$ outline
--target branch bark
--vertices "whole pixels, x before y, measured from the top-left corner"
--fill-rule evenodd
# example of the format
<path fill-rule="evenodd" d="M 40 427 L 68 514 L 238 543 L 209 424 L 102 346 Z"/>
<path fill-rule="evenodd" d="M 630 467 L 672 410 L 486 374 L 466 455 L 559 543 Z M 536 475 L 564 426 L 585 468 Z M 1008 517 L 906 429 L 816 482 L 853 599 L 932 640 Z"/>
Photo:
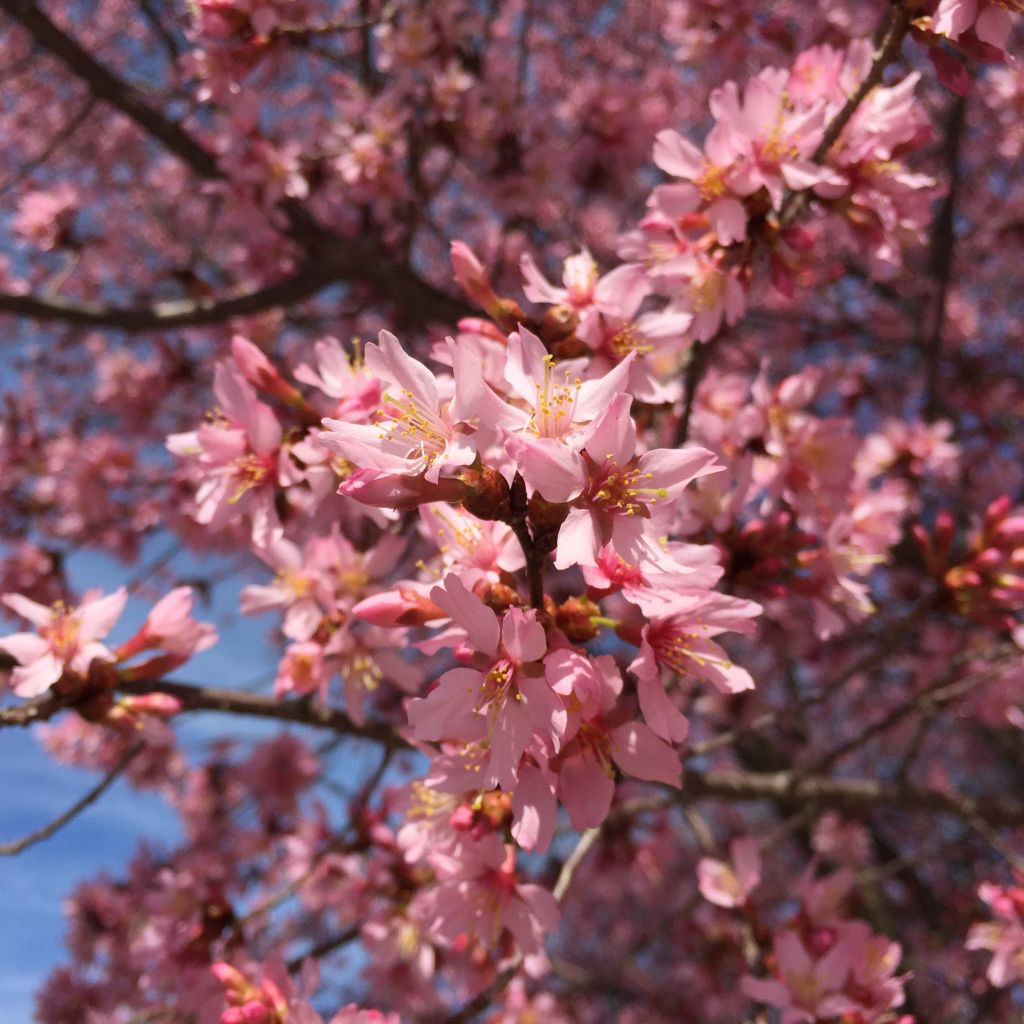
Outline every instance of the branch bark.
<path fill-rule="evenodd" d="M 290 278 L 238 296 L 216 300 L 175 300 L 133 307 L 123 307 L 92 303 L 81 303 L 56 297 L 45 297 L 0 293 L 0 312 L 42 321 L 57 321 L 76 325 L 109 327 L 130 332 L 137 332 L 195 326 L 222 322 L 232 317 L 249 315 L 280 306 L 288 306 L 313 296 L 334 280 L 334 275 L 324 268 L 305 265 Z"/>

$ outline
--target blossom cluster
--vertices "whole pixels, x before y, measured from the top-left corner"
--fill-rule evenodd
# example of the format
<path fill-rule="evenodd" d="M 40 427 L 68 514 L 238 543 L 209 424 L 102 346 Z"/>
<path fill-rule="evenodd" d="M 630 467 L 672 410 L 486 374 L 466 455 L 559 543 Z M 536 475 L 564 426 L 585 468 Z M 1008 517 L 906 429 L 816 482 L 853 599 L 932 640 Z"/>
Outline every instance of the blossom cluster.
<path fill-rule="evenodd" d="M 27 388 L 0 424 L 13 545 L 2 564 L 3 608 L 35 628 L 0 637 L 11 721 L 72 711 L 42 728 L 45 747 L 60 762 L 125 774 L 178 811 L 186 843 L 138 852 L 122 879 L 84 884 L 68 903 L 73 964 L 55 972 L 40 999 L 40 1020 L 69 1024 L 182 1017 L 196 1024 L 364 1024 L 437 1019 L 489 992 L 495 1021 L 619 1019 L 738 1019 L 756 1003 L 787 1024 L 906 1024 L 909 938 L 930 942 L 917 923 L 875 917 L 882 877 L 893 905 L 933 896 L 934 865 L 914 863 L 871 807 L 962 808 L 946 791 L 983 747 L 1014 749 L 1024 718 L 1021 478 L 1015 429 L 987 420 L 970 383 L 985 324 L 1013 320 L 951 284 L 958 192 L 989 189 L 985 231 L 1020 232 L 1011 181 L 989 173 L 964 184 L 953 128 L 939 147 L 923 74 L 902 64 L 903 34 L 926 46 L 944 84 L 965 95 L 965 60 L 1004 62 L 1018 2 L 954 0 L 891 3 L 872 42 L 871 5 L 819 4 L 813 33 L 802 5 L 781 4 L 776 15 L 717 0 L 624 6 L 607 41 L 585 51 L 589 74 L 565 90 L 555 40 L 583 34 L 570 8 L 527 5 L 339 3 L 337 18 L 315 0 L 197 0 L 172 49 L 175 87 L 195 94 L 192 114 L 160 132 L 195 131 L 210 161 L 199 189 L 162 162 L 148 167 L 146 191 L 178 197 L 170 234 L 104 242 L 112 252 L 167 248 L 174 278 L 194 305 L 185 337 L 122 350 L 90 335 L 82 357 L 96 368 L 88 445 Z M 193 619 L 194 589 L 154 573 L 159 599 L 133 636 L 112 642 L 130 590 L 71 596 L 58 548 L 84 542 L 128 558 L 160 523 L 186 547 L 245 565 L 236 610 L 271 623 L 276 663 L 264 694 L 205 689 L 169 676 L 217 641 L 213 625 Z M 86 186 L 44 182 L 21 194 L 11 231 L 49 261 L 99 295 Z M 252 745 L 218 741 L 196 765 L 176 741 L 173 718 L 206 707 L 335 730 L 336 741 L 314 749 L 292 732 Z M 205 261 L 181 248 L 212 225 L 231 276 L 309 305 L 237 318 L 207 337 Z M 965 948 L 991 951 L 990 984 L 1006 988 L 1022 976 L 1021 893 L 987 881 L 980 892 L 995 918 L 970 930 Z M 980 83 L 1003 156 L 1019 156 L 1022 83 L 1010 63 Z M 766 799 L 787 815 L 807 774 L 840 809 L 863 808 L 865 824 L 810 803 L 772 833 L 729 802 Z M 709 100 L 654 66 L 673 47 L 672 66 L 707 64 Z M 899 382 L 912 358 L 926 363 L 920 415 Z M 327 1014 L 318 961 L 335 964 L 346 989 Z M 648 18 L 659 23 L 656 43 L 622 54 Z M 946 839 L 903 821 L 912 852 Z M 880 783 L 843 789 L 847 757 Z M 991 401 L 1011 424 L 1020 402 L 1009 386 Z M 785 870 L 775 844 L 812 865 L 798 880 Z M 952 704 L 980 735 L 954 730 L 940 712 Z M 989 233 L 970 241 L 973 262 L 986 266 Z M 754 73 L 737 39 L 759 40 Z M 962 959 L 940 964 L 948 993 Z M 452 239 L 446 266 L 434 218 Z M 562 228 L 578 200 L 580 231 Z"/>

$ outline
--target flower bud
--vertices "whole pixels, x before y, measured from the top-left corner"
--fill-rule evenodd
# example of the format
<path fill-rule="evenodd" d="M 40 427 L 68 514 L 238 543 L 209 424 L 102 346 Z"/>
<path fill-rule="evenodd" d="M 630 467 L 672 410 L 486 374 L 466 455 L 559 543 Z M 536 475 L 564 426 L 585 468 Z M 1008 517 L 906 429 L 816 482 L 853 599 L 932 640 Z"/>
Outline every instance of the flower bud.
<path fill-rule="evenodd" d="M 457 240 L 451 243 L 451 259 L 456 280 L 465 295 L 483 309 L 493 316 L 501 301 L 493 290 L 483 266 L 473 252 L 464 242 Z"/>
<path fill-rule="evenodd" d="M 459 472 L 459 478 L 467 487 L 472 488 L 473 493 L 462 501 L 463 507 L 478 519 L 508 522 L 512 514 L 509 485 L 500 472 L 487 466 L 479 470 L 471 468 Z"/>
<path fill-rule="evenodd" d="M 446 614 L 424 595 L 406 587 L 375 594 L 356 604 L 351 611 L 354 616 L 377 626 L 388 628 L 400 626 L 419 626 L 438 619 L 445 618 Z"/>

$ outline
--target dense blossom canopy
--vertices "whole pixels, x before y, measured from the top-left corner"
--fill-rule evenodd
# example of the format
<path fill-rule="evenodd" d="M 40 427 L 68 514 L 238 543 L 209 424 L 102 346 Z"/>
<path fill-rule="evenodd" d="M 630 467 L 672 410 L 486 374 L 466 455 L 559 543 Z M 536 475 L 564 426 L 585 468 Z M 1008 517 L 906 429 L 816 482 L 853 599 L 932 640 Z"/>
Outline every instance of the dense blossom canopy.
<path fill-rule="evenodd" d="M 5 352 L 0 509 L 0 726 L 30 726 L 54 760 L 105 774 L 69 813 L 0 849 L 25 856 L 121 776 L 174 808 L 185 839 L 177 846 L 144 845 L 117 874 L 79 882 L 67 902 L 68 958 L 37 993 L 41 1024 L 529 1024 L 736 1024 L 1010 1024 L 1024 992 L 1024 430 L 1024 334 L 1018 260 L 1024 233 L 1024 81 L 1019 0 L 559 0 L 97 0 L 0 0 L 5 97 L 0 113 L 0 324 Z M 267 623 L 277 653 L 261 688 L 204 678 L 189 661 L 232 636 L 207 621 L 209 598 L 230 582 L 236 611 Z M 179 742 L 178 722 L 209 711 L 288 724 L 257 742 L 224 732 L 200 752 Z M 67 559 L 97 551 L 123 565 L 122 587 L 75 592 Z M 130 600 L 150 609 L 135 633 L 120 624 Z"/>

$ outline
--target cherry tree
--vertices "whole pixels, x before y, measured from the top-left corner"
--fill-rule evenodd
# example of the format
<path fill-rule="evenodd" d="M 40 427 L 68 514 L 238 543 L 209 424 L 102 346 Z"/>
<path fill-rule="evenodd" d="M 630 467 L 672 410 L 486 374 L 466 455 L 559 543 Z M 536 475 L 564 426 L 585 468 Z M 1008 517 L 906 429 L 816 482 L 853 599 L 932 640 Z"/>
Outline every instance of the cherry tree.
<path fill-rule="evenodd" d="M 47 1024 L 353 1024 L 357 1022 L 959 1024 L 1018 1020 L 1024 973 L 1024 431 L 1024 321 L 1016 256 L 1024 236 L 1024 73 L 1017 62 L 1020 0 L 625 0 L 211 0 L 69 3 L 0 0 L 5 97 L 0 114 L 0 322 L 4 330 L 0 726 L 29 728 L 56 763 L 102 773 L 77 803 L 0 849 L 26 858 L 120 779 L 165 801 L 181 821 L 181 844 L 144 844 L 116 875 L 78 881 L 67 900 L 67 960 L 39 988 L 36 1019 Z M 262 687 L 202 677 L 202 652 L 239 641 L 207 620 L 209 601 L 230 586 L 236 612 L 261 618 L 274 648 Z M 117 560 L 121 586 L 77 591 L 67 560 L 86 551 Z M 204 715 L 222 730 L 201 748 L 181 742 L 181 725 Z M 135 632 L 120 625 L 129 600 L 149 609 Z M 243 719 L 275 727 L 253 741 Z"/>

